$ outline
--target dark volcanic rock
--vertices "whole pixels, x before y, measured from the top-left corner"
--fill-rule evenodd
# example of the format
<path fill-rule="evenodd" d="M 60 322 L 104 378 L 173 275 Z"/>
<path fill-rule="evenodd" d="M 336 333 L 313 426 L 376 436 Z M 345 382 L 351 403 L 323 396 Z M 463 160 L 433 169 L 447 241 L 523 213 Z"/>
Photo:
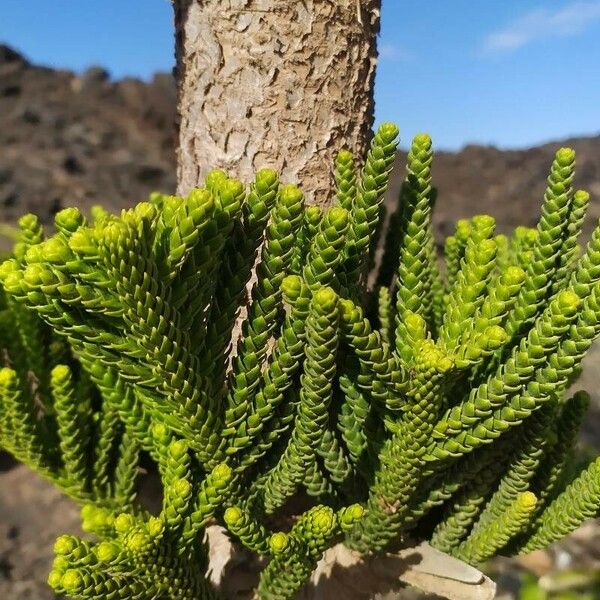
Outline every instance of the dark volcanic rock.
<path fill-rule="evenodd" d="M 534 226 L 537 222 L 549 171 L 555 153 L 562 145 L 574 148 L 577 156 L 574 186 L 590 191 L 593 197 L 585 228 L 588 235 L 600 216 L 600 136 L 562 140 L 523 150 L 500 150 L 494 147 L 469 145 L 457 153 L 435 152 L 432 169 L 433 183 L 438 189 L 438 200 L 436 204 L 434 220 L 436 227 L 436 234 L 440 239 L 453 232 L 456 220 L 483 213 L 493 215 L 497 220 L 499 233 L 508 233 L 517 225 Z M 397 196 L 406 158 L 405 153 L 400 153 L 397 160 L 395 176 L 389 191 L 388 204 L 393 205 Z"/>
<path fill-rule="evenodd" d="M 76 205 L 85 210 L 98 203 L 114 210 L 145 198 L 154 190 L 172 192 L 175 188 L 175 107 L 176 91 L 172 76 L 158 73 L 150 83 L 129 79 L 112 83 L 107 71 L 100 67 L 92 67 L 79 76 L 67 71 L 33 66 L 9 46 L 0 46 L 0 221 L 12 222 L 25 212 L 35 212 L 47 223 L 59 207 Z"/>
<path fill-rule="evenodd" d="M 0 63 L 16 62 L 17 61 L 24 62 L 25 59 L 17 51 L 10 47 L 4 44 L 0 44 Z"/>

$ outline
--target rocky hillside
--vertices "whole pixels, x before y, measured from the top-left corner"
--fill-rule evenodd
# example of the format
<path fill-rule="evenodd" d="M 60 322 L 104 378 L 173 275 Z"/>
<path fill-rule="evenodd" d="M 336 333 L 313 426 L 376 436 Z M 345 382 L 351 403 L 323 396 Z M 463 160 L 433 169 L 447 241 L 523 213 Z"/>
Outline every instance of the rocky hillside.
<path fill-rule="evenodd" d="M 575 148 L 577 159 L 575 186 L 588 190 L 594 196 L 585 229 L 588 234 L 600 216 L 600 135 L 591 137 L 561 140 L 525 150 L 500 150 L 494 147 L 470 145 L 455 153 L 439 152 L 434 157 L 433 173 L 434 185 L 439 189 L 435 216 L 438 234 L 446 235 L 451 232 L 457 219 L 480 213 L 490 214 L 497 217 L 499 232 L 506 233 L 517 225 L 536 225 L 549 170 L 555 152 L 561 145 Z M 400 185 L 395 180 L 395 190 Z M 398 161 L 404 161 L 403 155 Z"/>
<path fill-rule="evenodd" d="M 157 74 L 149 84 L 132 79 L 113 82 L 102 68 L 93 68 L 79 76 L 67 71 L 58 71 L 33 65 L 12 49 L 0 45 L 0 221 L 12 221 L 26 211 L 35 211 L 47 222 L 60 207 L 75 204 L 85 209 L 97 202 L 112 208 L 126 206 L 145 197 L 152 190 L 175 190 L 175 87 L 170 74 Z M 436 220 L 438 235 L 450 232 L 456 219 L 485 211 L 496 216 L 503 231 L 517 224 L 532 224 L 536 221 L 547 175 L 554 151 L 561 145 L 568 144 L 578 151 L 578 171 L 576 185 L 590 190 L 596 198 L 591 209 L 597 219 L 600 214 L 600 136 L 555 142 L 527 150 L 503 151 L 492 147 L 468 146 L 458 153 L 438 152 L 434 165 L 434 180 L 439 192 Z M 404 156 L 399 155 L 397 175 L 390 191 L 390 204 L 398 190 Z"/>
<path fill-rule="evenodd" d="M 100 68 L 92 68 L 80 76 L 67 71 L 54 70 L 29 64 L 27 60 L 9 47 L 0 46 L 0 221 L 11 221 L 25 212 L 34 211 L 47 222 L 57 210 L 67 205 L 87 207 L 99 202 L 113 209 L 141 199 L 154 189 L 172 190 L 175 186 L 174 142 L 176 92 L 172 76 L 158 73 L 149 84 L 131 78 L 112 83 L 107 72 Z"/>

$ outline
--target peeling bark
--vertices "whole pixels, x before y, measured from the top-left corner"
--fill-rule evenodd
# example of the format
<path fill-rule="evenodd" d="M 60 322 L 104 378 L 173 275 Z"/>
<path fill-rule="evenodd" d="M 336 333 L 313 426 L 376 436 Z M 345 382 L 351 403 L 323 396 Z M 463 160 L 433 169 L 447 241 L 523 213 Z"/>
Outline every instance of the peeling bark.
<path fill-rule="evenodd" d="M 376 36 L 379 28 L 380 0 L 175 0 L 176 44 L 179 104 L 178 192 L 184 194 L 201 183 L 206 170 L 217 166 L 248 182 L 260 167 L 276 168 L 284 181 L 301 184 L 309 201 L 325 206 L 331 203 L 331 172 L 335 153 L 344 146 L 363 157 L 373 123 L 373 84 L 376 60 Z"/>

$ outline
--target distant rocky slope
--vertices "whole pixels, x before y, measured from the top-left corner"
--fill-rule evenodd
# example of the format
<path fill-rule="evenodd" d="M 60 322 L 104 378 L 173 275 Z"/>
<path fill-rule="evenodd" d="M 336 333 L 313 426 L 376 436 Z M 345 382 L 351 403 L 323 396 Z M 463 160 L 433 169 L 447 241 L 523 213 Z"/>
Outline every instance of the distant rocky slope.
<path fill-rule="evenodd" d="M 54 212 L 67 205 L 77 205 L 85 208 L 99 202 L 112 209 L 145 198 L 152 189 L 175 190 L 175 160 L 174 155 L 176 90 L 171 74 L 157 74 L 149 84 L 132 78 L 113 82 L 102 68 L 93 68 L 78 76 L 71 72 L 30 65 L 26 59 L 7 46 L 0 46 L 0 221 L 11 221 L 25 212 L 34 211 L 48 222 Z"/>
<path fill-rule="evenodd" d="M 149 84 L 132 78 L 113 82 L 102 68 L 93 68 L 80 75 L 33 65 L 11 48 L 0 45 L 0 221 L 12 221 L 26 211 L 35 211 L 47 222 L 60 207 L 75 204 L 85 209 L 97 202 L 114 209 L 144 198 L 152 190 L 173 191 L 175 187 L 175 86 L 169 74 L 157 74 Z M 546 178 L 553 154 L 560 145 L 568 144 L 576 148 L 578 167 L 576 185 L 590 190 L 596 198 L 592 206 L 593 217 L 600 217 L 600 136 L 555 142 L 527 150 L 503 151 L 492 147 L 468 146 L 456 153 L 438 152 L 434 164 L 434 181 L 440 192 L 435 221 L 438 234 L 448 233 L 457 218 L 483 212 L 497 216 L 501 232 L 517 224 L 534 224 L 537 218 Z M 402 170 L 400 166 L 390 191 L 390 203 L 397 191 Z M 398 162 L 403 164 L 404 156 L 399 155 Z"/>
<path fill-rule="evenodd" d="M 522 150 L 501 150 L 488 146 L 469 145 L 457 153 L 440 152 L 435 154 L 432 172 L 434 184 L 438 189 L 438 199 L 435 211 L 436 233 L 446 235 L 451 232 L 457 219 L 482 213 L 491 214 L 497 218 L 499 232 L 506 233 L 517 225 L 536 225 L 551 163 L 557 149 L 562 146 L 575 148 L 577 158 L 575 186 L 589 191 L 593 198 L 586 224 L 586 234 L 590 232 L 600 215 L 600 135 L 596 136 L 555 141 L 540 146 Z M 395 191 L 399 186 L 399 181 L 394 181 Z M 403 162 L 403 156 L 398 160 Z"/>

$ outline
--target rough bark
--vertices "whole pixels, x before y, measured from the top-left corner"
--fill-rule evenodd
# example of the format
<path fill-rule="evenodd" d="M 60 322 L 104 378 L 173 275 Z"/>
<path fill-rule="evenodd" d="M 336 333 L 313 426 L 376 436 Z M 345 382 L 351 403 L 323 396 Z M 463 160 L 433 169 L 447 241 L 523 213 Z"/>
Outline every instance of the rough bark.
<path fill-rule="evenodd" d="M 258 168 L 267 167 L 275 168 L 285 181 L 301 184 L 309 201 L 325 206 L 331 202 L 331 168 L 335 154 L 342 146 L 364 156 L 373 122 L 373 83 L 376 59 L 376 35 L 379 28 L 380 0 L 175 0 L 177 75 L 179 90 L 178 192 L 183 193 L 200 184 L 208 168 L 219 167 L 249 182 Z"/>
<path fill-rule="evenodd" d="M 249 183 L 258 169 L 269 166 L 279 172 L 283 181 L 301 184 L 309 202 L 327 207 L 333 200 L 331 191 L 333 158 L 338 150 L 346 147 L 362 159 L 371 135 L 374 107 L 373 92 L 381 0 L 173 0 L 175 9 L 179 128 L 178 167 L 178 194 L 184 194 L 201 183 L 208 169 L 218 166 Z M 407 550 L 409 559 L 388 566 L 388 576 L 452 598 L 492 598 L 494 586 L 476 570 L 447 557 L 445 562 L 418 547 L 418 563 L 423 562 L 425 570 L 410 567 L 416 550 Z M 338 545 L 328 552 L 313 577 L 307 598 L 353 597 L 348 590 L 363 582 L 362 598 L 383 579 L 379 569 L 387 564 L 383 559 L 356 570 L 359 558 Z M 239 591 L 244 588 L 249 594 L 256 583 L 252 560 L 244 552 L 236 553 L 218 527 L 210 527 L 212 577 L 227 587 L 228 596 L 245 597 Z M 223 576 L 224 570 L 240 566 L 241 574 Z M 232 335 L 234 349 L 240 322 Z M 434 562 L 436 574 L 429 573 Z"/>

